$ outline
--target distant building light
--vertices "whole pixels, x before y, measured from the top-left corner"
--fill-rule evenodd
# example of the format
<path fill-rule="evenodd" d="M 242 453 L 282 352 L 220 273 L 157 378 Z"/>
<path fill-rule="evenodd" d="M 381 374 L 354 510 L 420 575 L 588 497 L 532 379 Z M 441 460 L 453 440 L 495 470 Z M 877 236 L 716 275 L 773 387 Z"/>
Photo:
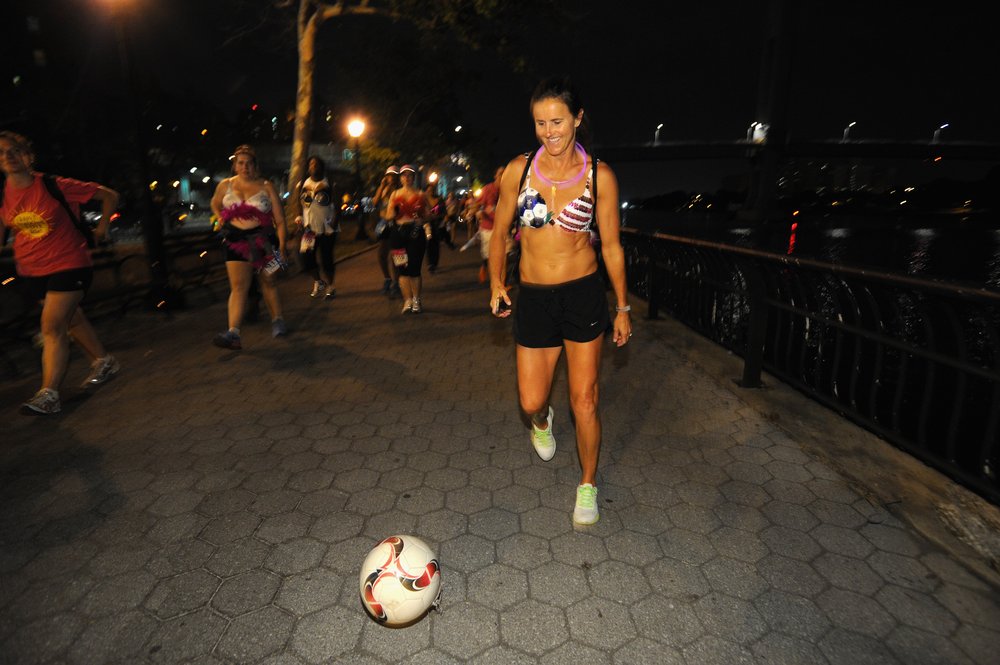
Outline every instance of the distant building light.
<path fill-rule="evenodd" d="M 461 131 L 463 127 L 461 126 L 463 125 L 457 125 L 454 130 L 457 133 Z"/>
<path fill-rule="evenodd" d="M 149 188 L 151 191 L 156 189 L 159 183 L 156 179 L 149 184 Z"/>
<path fill-rule="evenodd" d="M 158 124 L 156 127 L 157 132 L 158 131 L 162 130 L 163 126 L 162 124 Z"/>
<path fill-rule="evenodd" d="M 205 176 L 202 180 L 202 182 L 206 184 L 209 182 L 210 182 L 211 178 L 210 176 Z"/>
<path fill-rule="evenodd" d="M 194 174 L 197 170 L 198 167 L 191 167 L 193 168 L 189 169 L 189 173 Z"/>
<path fill-rule="evenodd" d="M 203 136 L 207 135 L 208 131 L 208 130 L 206 127 L 205 129 L 201 130 L 200 134 Z"/>
<path fill-rule="evenodd" d="M 180 180 L 176 180 L 171 183 L 173 188 L 178 188 L 180 184 Z"/>

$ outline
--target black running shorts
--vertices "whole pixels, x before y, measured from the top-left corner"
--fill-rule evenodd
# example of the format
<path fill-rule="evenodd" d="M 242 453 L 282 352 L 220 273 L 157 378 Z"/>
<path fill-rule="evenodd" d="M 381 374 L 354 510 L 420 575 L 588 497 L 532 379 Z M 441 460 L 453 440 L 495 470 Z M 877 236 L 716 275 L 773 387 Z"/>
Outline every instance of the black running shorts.
<path fill-rule="evenodd" d="M 61 292 L 86 291 L 90 288 L 93 278 L 93 269 L 89 267 L 83 267 L 59 272 L 43 276 L 18 276 L 17 280 L 23 293 L 32 301 L 44 301 L 47 292 L 52 291 Z"/>
<path fill-rule="evenodd" d="M 513 312 L 515 341 L 520 345 L 531 348 L 546 348 L 562 346 L 564 340 L 579 342 L 589 342 L 606 333 L 611 326 L 607 296 L 604 283 L 596 272 L 579 279 L 555 285 L 544 285 L 521 283 Z"/>

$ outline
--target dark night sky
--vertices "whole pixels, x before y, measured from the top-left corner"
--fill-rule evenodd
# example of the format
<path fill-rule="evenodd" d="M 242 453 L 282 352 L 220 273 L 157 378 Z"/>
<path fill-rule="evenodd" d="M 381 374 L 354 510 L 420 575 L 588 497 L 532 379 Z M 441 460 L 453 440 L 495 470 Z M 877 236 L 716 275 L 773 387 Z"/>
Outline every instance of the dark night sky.
<path fill-rule="evenodd" d="M 1000 62 L 994 28 L 966 2 L 926 3 L 801 0 L 795 20 L 789 129 L 793 138 L 838 138 L 847 122 L 857 121 L 852 138 L 923 140 L 946 121 L 949 140 L 1000 142 L 1000 109 L 990 69 Z M 578 82 L 599 144 L 623 145 L 650 142 L 657 123 L 665 123 L 660 140 L 730 140 L 744 137 L 757 107 L 757 85 L 767 18 L 767 3 L 705 1 L 697 3 L 600 2 L 586 0 L 574 4 L 583 12 L 581 21 L 557 26 L 536 25 L 525 16 L 525 29 L 538 34 L 537 46 L 524 54 L 537 72 L 568 73 Z M 279 109 L 292 105 L 295 86 L 293 51 L 266 50 L 245 42 L 220 54 L 216 47 L 228 36 L 225 27 L 241 19 L 221 12 L 219 3 L 206 0 L 130 0 L 144 5 L 129 25 L 138 50 L 137 65 L 154 73 L 166 87 L 209 98 L 229 113 L 257 100 Z M 461 54 L 483 74 L 481 83 L 456 91 L 468 130 L 494 135 L 497 159 L 530 148 L 533 142 L 526 101 L 536 77 L 512 74 L 485 50 L 479 54 Z M 113 33 L 102 7 L 112 0 L 36 0 L 29 4 L 61 7 L 50 19 L 90 77 L 116 67 Z M 339 39 L 349 27 L 371 48 L 379 48 L 379 22 L 369 19 L 323 29 L 323 57 L 357 58 L 357 40 Z M 320 81 L 347 90 L 363 81 L 328 81 Z M 679 169 L 668 169 L 669 178 L 681 176 Z M 689 175 L 705 165 L 692 165 Z M 408 73 L 403 65 L 394 75 Z"/>

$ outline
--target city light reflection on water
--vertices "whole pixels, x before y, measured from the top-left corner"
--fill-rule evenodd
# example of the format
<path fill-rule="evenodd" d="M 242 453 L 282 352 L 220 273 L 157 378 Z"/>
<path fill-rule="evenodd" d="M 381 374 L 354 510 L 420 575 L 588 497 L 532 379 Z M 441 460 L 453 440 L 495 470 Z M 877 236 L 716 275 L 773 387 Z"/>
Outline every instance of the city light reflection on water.
<path fill-rule="evenodd" d="M 915 238 L 908 262 L 908 272 L 919 275 L 926 272 L 928 263 L 930 259 L 930 248 L 936 233 L 931 229 L 922 228 L 913 230 L 912 234 Z"/>

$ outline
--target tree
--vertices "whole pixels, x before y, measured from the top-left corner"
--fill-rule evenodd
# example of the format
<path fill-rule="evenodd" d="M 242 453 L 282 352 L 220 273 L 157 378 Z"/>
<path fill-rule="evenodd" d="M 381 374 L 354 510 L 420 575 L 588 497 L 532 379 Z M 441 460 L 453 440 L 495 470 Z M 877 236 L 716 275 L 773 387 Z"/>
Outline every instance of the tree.
<path fill-rule="evenodd" d="M 309 0 L 299 0 L 296 25 L 298 50 L 298 82 L 296 96 L 294 130 L 288 184 L 289 191 L 293 190 L 296 184 L 302 180 L 305 170 L 306 155 L 312 130 L 312 110 L 316 36 L 319 28 L 324 21 L 348 15 L 370 15 L 376 12 L 367 0 L 361 0 L 355 4 L 347 3 L 341 1 L 334 4 Z"/>
<path fill-rule="evenodd" d="M 367 0 L 327 2 L 319 0 L 298 0 L 296 26 L 298 50 L 298 82 L 296 96 L 294 132 L 288 183 L 290 189 L 303 178 L 312 128 L 316 42 L 318 31 L 325 22 L 352 16 L 381 16 L 389 20 L 410 22 L 423 35 L 448 33 L 469 48 L 478 49 L 486 33 L 492 37 L 488 41 L 510 57 L 512 67 L 518 69 L 524 65 L 513 37 L 527 14 L 541 24 L 561 13 L 552 1 L 506 0 L 388 0 L 384 3 Z M 291 7 L 296 0 L 281 0 L 278 6 Z"/>

